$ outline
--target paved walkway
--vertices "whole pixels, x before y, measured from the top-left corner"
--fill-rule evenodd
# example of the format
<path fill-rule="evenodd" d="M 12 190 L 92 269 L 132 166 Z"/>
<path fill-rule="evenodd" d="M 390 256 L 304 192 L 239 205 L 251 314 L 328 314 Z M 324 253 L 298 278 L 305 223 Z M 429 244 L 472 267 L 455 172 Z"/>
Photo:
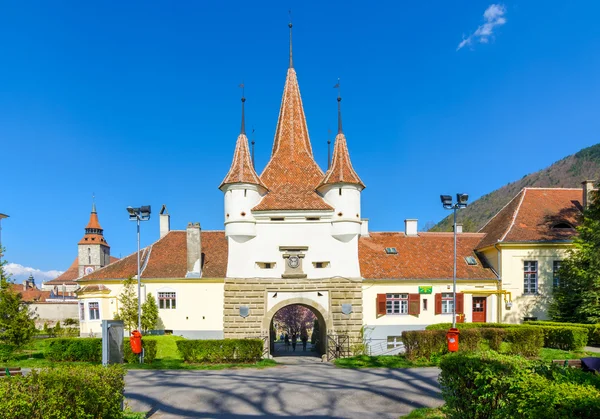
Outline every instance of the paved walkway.
<path fill-rule="evenodd" d="M 598 347 L 594 347 L 586 346 L 585 348 L 584 346 L 584 351 L 589 352 L 600 353 L 600 348 Z"/>
<path fill-rule="evenodd" d="M 369 369 L 353 370 L 336 368 L 328 363 L 320 363 L 316 358 L 305 358 L 300 365 L 287 365 L 263 369 L 245 369 L 214 371 L 158 370 L 130 370 L 126 378 L 126 392 L 127 404 L 135 411 L 150 411 L 150 418 L 219 418 L 245 419 L 286 417 L 315 419 L 326 418 L 395 419 L 418 407 L 434 407 L 442 404 L 437 378 L 439 373 L 438 368 L 398 369 Z"/>

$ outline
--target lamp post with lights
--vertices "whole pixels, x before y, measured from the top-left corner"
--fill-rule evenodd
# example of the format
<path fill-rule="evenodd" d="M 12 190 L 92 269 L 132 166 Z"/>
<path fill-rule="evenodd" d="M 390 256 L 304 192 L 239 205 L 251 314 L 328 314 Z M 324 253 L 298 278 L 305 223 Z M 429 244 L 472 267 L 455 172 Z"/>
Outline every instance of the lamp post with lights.
<path fill-rule="evenodd" d="M 2 262 L 3 252 L 2 244 L 1 233 L 2 229 L 1 224 L 2 219 L 8 218 L 9 216 L 5 214 L 0 213 L 0 267 Z"/>
<path fill-rule="evenodd" d="M 453 273 L 453 307 L 452 328 L 456 328 L 456 287 L 457 265 L 457 210 L 467 207 L 467 203 L 469 196 L 466 194 L 456 193 L 456 202 L 453 202 L 451 195 L 439 195 L 444 209 L 453 210 L 453 219 L 454 217 L 453 226 L 454 250 Z"/>
<path fill-rule="evenodd" d="M 138 331 L 141 331 L 141 283 L 140 260 L 140 221 L 148 221 L 150 218 L 151 208 L 148 204 L 148 206 L 142 206 L 138 208 L 126 207 L 129 214 L 129 219 L 132 221 L 137 221 L 137 276 L 138 290 L 137 294 L 138 304 Z"/>

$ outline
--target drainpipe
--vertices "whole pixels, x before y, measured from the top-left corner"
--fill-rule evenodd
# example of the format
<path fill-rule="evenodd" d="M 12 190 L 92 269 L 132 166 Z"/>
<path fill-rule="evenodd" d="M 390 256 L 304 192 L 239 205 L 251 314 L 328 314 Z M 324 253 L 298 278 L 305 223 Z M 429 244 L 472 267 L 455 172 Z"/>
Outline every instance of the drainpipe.
<path fill-rule="evenodd" d="M 501 252 L 498 247 L 498 243 L 495 243 L 494 246 L 497 251 L 497 270 L 498 280 L 497 287 L 498 291 L 502 291 L 502 277 L 501 256 Z M 498 293 L 497 317 L 497 322 L 502 324 L 502 301 L 503 295 Z"/>

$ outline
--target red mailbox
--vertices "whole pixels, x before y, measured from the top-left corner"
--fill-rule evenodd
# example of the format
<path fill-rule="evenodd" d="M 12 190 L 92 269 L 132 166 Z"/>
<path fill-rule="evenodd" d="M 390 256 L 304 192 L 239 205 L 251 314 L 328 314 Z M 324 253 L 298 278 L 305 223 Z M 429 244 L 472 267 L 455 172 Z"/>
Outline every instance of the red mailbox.
<path fill-rule="evenodd" d="M 130 343 L 131 349 L 134 354 L 138 354 L 142 353 L 142 337 L 141 333 L 137 330 L 133 330 L 131 334 L 130 339 Z"/>
<path fill-rule="evenodd" d="M 459 337 L 460 331 L 456 328 L 451 328 L 447 333 L 446 337 L 447 337 L 448 350 L 451 352 L 455 352 L 458 351 L 459 347 Z"/>

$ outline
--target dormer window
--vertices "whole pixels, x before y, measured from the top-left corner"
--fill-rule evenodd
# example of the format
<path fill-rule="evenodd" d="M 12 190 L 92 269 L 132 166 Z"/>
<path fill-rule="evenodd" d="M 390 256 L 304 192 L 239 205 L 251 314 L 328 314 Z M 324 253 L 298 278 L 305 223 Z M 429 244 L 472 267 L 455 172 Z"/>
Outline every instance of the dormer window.
<path fill-rule="evenodd" d="M 386 247 L 385 250 L 386 254 L 389 254 L 394 255 L 398 254 L 397 249 L 394 247 Z"/>
<path fill-rule="evenodd" d="M 565 230 L 574 229 L 574 227 L 570 224 L 566 222 L 560 222 L 552 226 L 552 229 Z"/>

